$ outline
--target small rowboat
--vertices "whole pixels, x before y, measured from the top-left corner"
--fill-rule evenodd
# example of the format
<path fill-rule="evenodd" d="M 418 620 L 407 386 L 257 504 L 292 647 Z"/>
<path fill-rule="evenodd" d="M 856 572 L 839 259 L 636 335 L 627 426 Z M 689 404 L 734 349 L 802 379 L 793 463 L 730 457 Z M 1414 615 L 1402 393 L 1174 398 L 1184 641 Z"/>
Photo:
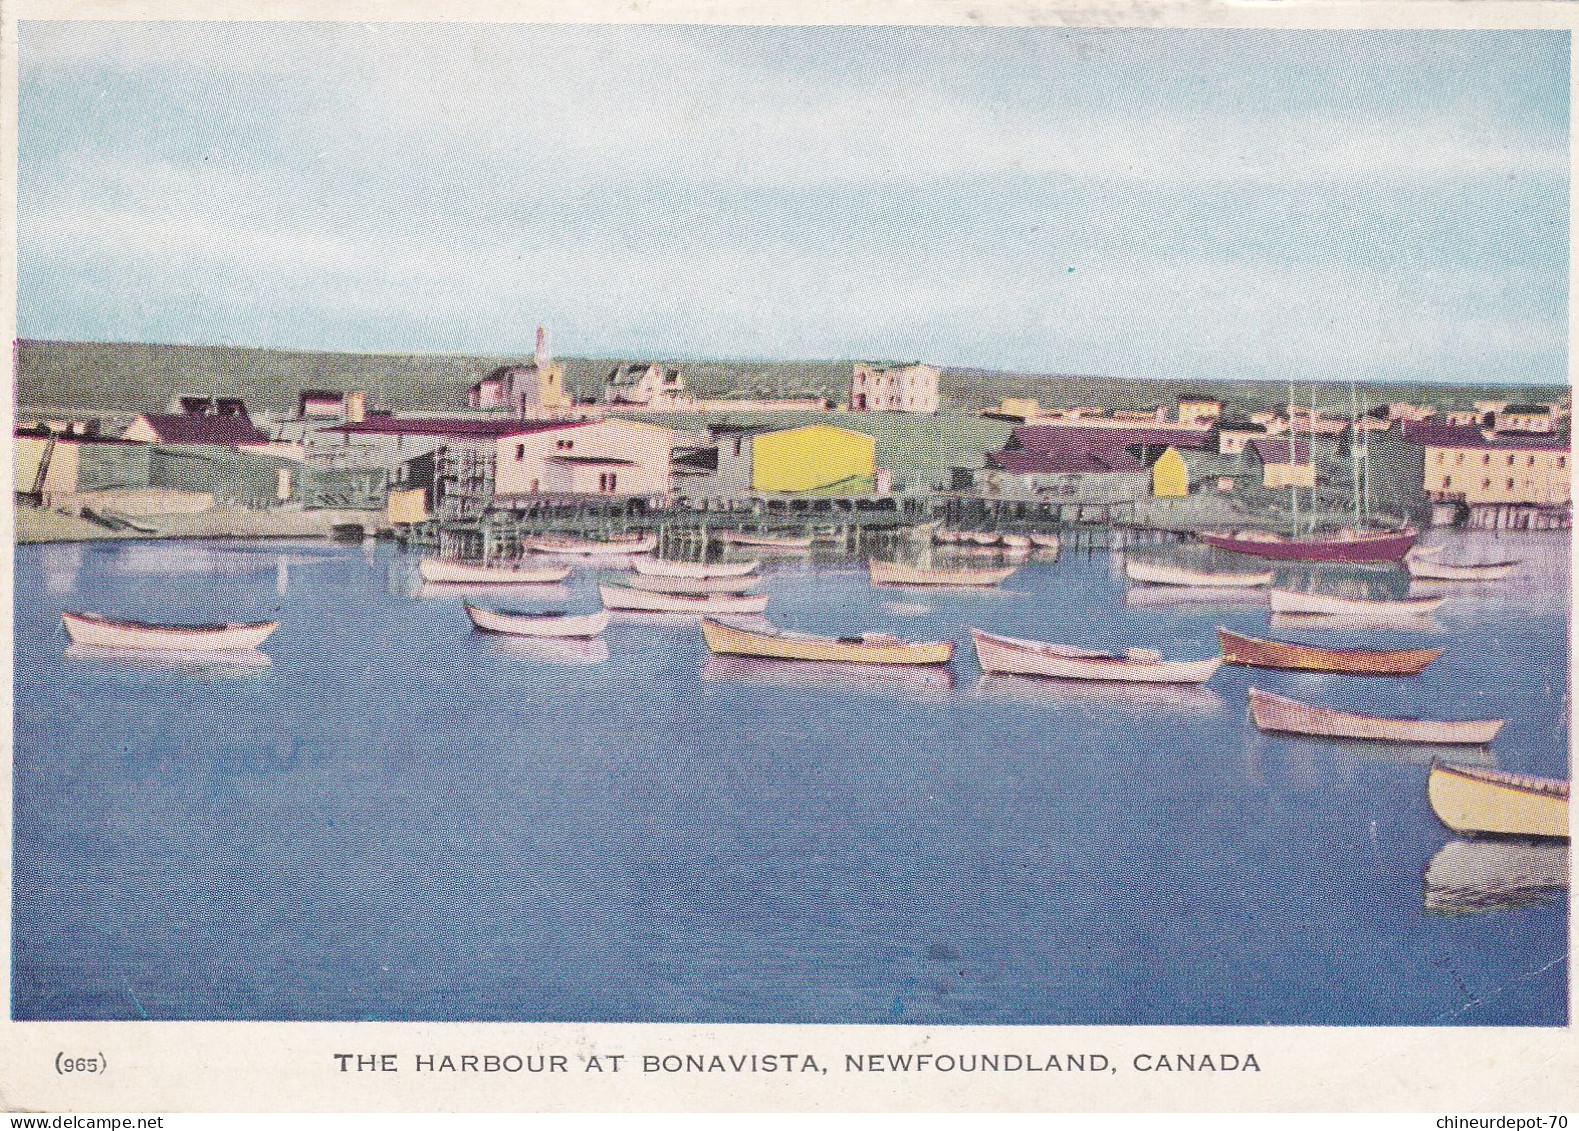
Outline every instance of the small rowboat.
<path fill-rule="evenodd" d="M 1031 534 L 1029 537 L 1036 548 L 1054 552 L 1058 551 L 1060 547 L 1060 540 L 1057 534 Z"/>
<path fill-rule="evenodd" d="M 995 635 L 973 628 L 971 632 L 979 662 L 984 672 L 1043 676 L 1056 678 L 1134 682 L 1199 684 L 1209 680 L 1223 662 L 1219 656 L 1196 661 L 1164 661 L 1158 653 L 1145 649 L 1131 649 L 1121 655 Z"/>
<path fill-rule="evenodd" d="M 1435 557 L 1441 554 L 1446 546 L 1438 544 L 1439 545 L 1415 545 L 1405 555 L 1406 559 L 1414 559 Z"/>
<path fill-rule="evenodd" d="M 1217 629 L 1224 661 L 1230 664 L 1280 669 L 1331 672 L 1358 675 L 1412 676 L 1417 674 L 1442 654 L 1443 649 L 1401 650 L 1375 650 L 1324 648 L 1288 642 L 1267 640 L 1241 635 L 1221 627 Z"/>
<path fill-rule="evenodd" d="M 1508 576 L 1518 564 L 1518 560 L 1469 565 L 1454 565 L 1416 558 L 1407 558 L 1405 564 L 1412 578 L 1420 580 L 1463 581 L 1489 581 L 1500 580 Z"/>
<path fill-rule="evenodd" d="M 966 534 L 966 539 L 979 546 L 989 546 L 998 544 L 1000 540 L 1000 535 L 990 532 L 970 532 Z"/>
<path fill-rule="evenodd" d="M 1491 742 L 1504 725 L 1504 720 L 1441 721 L 1371 716 L 1319 708 L 1251 687 L 1248 692 L 1253 721 L 1262 730 L 1338 738 L 1416 743 L 1439 743 L 1465 745 L 1483 745 Z"/>
<path fill-rule="evenodd" d="M 1428 795 L 1433 810 L 1444 825 L 1458 834 L 1569 839 L 1569 781 L 1527 776 L 1486 769 L 1438 764 L 1433 765 L 1428 782 Z"/>
<path fill-rule="evenodd" d="M 911 642 L 883 633 L 868 633 L 855 637 L 833 638 L 775 629 L 749 628 L 705 617 L 701 623 L 704 640 L 710 651 L 716 654 L 742 655 L 784 660 L 796 660 L 835 663 L 898 665 L 927 665 L 948 663 L 954 650 L 954 642 Z"/>
<path fill-rule="evenodd" d="M 1016 534 L 1004 534 L 1001 539 L 1006 553 L 1015 554 L 1029 554 L 1033 544 L 1028 536 Z"/>
<path fill-rule="evenodd" d="M 527 545 L 540 552 L 564 555 L 595 557 L 647 554 L 657 547 L 657 535 L 643 535 L 619 535 L 607 540 L 593 540 L 553 535 L 540 536 L 527 539 Z"/>
<path fill-rule="evenodd" d="M 590 614 L 571 616 L 561 612 L 524 613 L 488 610 L 463 602 L 466 611 L 472 622 L 479 630 L 507 635 L 520 636 L 569 638 L 587 638 L 599 636 L 607 626 L 610 616 L 606 610 Z"/>
<path fill-rule="evenodd" d="M 760 564 L 756 560 L 740 563 L 699 563 L 679 562 L 656 558 L 638 558 L 632 563 L 637 574 L 654 577 L 675 577 L 701 579 L 736 577 L 743 577 L 756 572 Z"/>
<path fill-rule="evenodd" d="M 598 587 L 605 608 L 627 611 L 650 612 L 673 612 L 693 614 L 751 614 L 764 612 L 769 599 L 769 595 L 689 595 L 651 592 L 623 586 L 603 584 Z"/>
<path fill-rule="evenodd" d="M 104 648 L 173 651 L 231 651 L 255 648 L 280 627 L 278 622 L 184 625 L 155 624 L 137 621 L 112 619 L 99 614 L 65 611 L 61 620 L 73 643 Z"/>
<path fill-rule="evenodd" d="M 439 558 L 422 558 L 417 565 L 422 579 L 430 582 L 472 584 L 484 583 L 511 584 L 551 584 L 563 581 L 572 571 L 567 567 L 529 568 L 500 565 L 490 565 Z"/>
<path fill-rule="evenodd" d="M 1274 571 L 1248 572 L 1222 572 L 1196 569 L 1129 559 L 1125 566 L 1126 576 L 1131 580 L 1155 584 L 1195 587 L 1251 588 L 1272 584 Z"/>
<path fill-rule="evenodd" d="M 937 544 L 952 545 L 961 543 L 967 537 L 960 532 L 943 529 L 939 529 L 933 533 L 933 539 Z"/>
<path fill-rule="evenodd" d="M 705 578 L 650 576 L 634 574 L 625 582 L 629 587 L 650 592 L 692 595 L 735 594 L 743 593 L 760 583 L 762 579 L 757 576 Z"/>
<path fill-rule="evenodd" d="M 872 583 L 878 585 L 924 585 L 966 587 L 990 587 L 999 585 L 1016 571 L 1015 566 L 992 568 L 924 568 L 870 559 L 869 568 Z"/>
<path fill-rule="evenodd" d="M 751 534 L 735 531 L 723 531 L 717 537 L 723 544 L 787 550 L 806 550 L 811 548 L 813 540 L 810 536 L 800 537 Z"/>
<path fill-rule="evenodd" d="M 1374 617 L 1416 617 L 1432 613 L 1443 604 L 1445 598 L 1429 598 L 1394 600 L 1364 600 L 1278 589 L 1269 590 L 1272 613 L 1313 613 L 1359 615 Z"/>

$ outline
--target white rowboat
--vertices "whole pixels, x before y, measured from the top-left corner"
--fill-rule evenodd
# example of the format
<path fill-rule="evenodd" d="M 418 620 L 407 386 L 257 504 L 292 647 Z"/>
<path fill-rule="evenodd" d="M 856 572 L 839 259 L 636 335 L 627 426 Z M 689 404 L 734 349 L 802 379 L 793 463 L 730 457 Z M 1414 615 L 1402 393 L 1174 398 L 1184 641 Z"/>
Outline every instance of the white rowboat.
<path fill-rule="evenodd" d="M 63 625 L 73 643 L 106 648 L 169 651 L 232 651 L 255 648 L 279 627 L 279 621 L 241 624 L 167 625 L 125 620 L 115 620 L 98 614 L 67 611 L 62 614 Z"/>
<path fill-rule="evenodd" d="M 1271 589 L 1270 594 L 1271 611 L 1275 613 L 1313 613 L 1355 615 L 1374 617 L 1416 617 L 1432 613 L 1443 604 L 1444 598 L 1433 598 L 1394 600 L 1364 600 L 1278 589 Z"/>
<path fill-rule="evenodd" d="M 650 553 L 657 545 L 657 535 L 649 534 L 641 536 L 620 536 L 604 541 L 552 535 L 534 537 L 527 540 L 527 545 L 540 552 L 561 555 L 593 557 L 608 556 L 624 556 Z"/>
<path fill-rule="evenodd" d="M 605 608 L 626 611 L 699 614 L 750 614 L 764 612 L 769 599 L 768 595 L 687 595 L 651 592 L 620 586 L 603 584 L 598 587 Z"/>
<path fill-rule="evenodd" d="M 726 530 L 718 535 L 719 541 L 725 544 L 742 546 L 788 550 L 809 550 L 814 540 L 809 536 L 801 537 L 760 535 Z"/>
<path fill-rule="evenodd" d="M 472 584 L 550 584 L 562 581 L 568 577 L 571 571 L 569 567 L 525 568 L 501 565 L 490 565 L 439 558 L 422 558 L 417 566 L 423 579 L 430 582 Z"/>
<path fill-rule="evenodd" d="M 530 614 L 487 610 L 468 603 L 463 604 L 473 624 L 482 631 L 518 636 L 569 638 L 588 638 L 600 635 L 608 625 L 609 614 L 606 610 L 590 614 L 572 616 L 557 612 L 550 612 Z"/>
<path fill-rule="evenodd" d="M 1131 580 L 1154 584 L 1194 587 L 1252 588 L 1271 584 L 1274 578 L 1274 571 L 1246 572 L 1217 572 L 1134 560 L 1126 560 L 1126 576 Z"/>
<path fill-rule="evenodd" d="M 1504 725 L 1504 720 L 1444 721 L 1372 716 L 1317 707 L 1251 687 L 1248 693 L 1252 717 L 1258 729 L 1325 737 L 1415 743 L 1439 743 L 1463 745 L 1483 745 L 1491 742 Z"/>
<path fill-rule="evenodd" d="M 760 563 L 756 560 L 740 563 L 699 563 L 679 562 L 656 558 L 638 558 L 633 563 L 635 572 L 642 575 L 656 577 L 677 577 L 699 579 L 742 577 L 757 572 Z"/>
<path fill-rule="evenodd" d="M 1517 560 L 1473 565 L 1454 565 L 1416 558 L 1409 558 L 1404 561 L 1412 578 L 1423 580 L 1458 581 L 1491 581 L 1505 579 L 1518 564 Z"/>
<path fill-rule="evenodd" d="M 735 594 L 743 593 L 760 583 L 762 579 L 756 576 L 732 577 L 709 577 L 647 576 L 637 573 L 624 582 L 631 588 L 652 592 L 691 595 Z"/>
<path fill-rule="evenodd" d="M 1043 676 L 1057 678 L 1130 682 L 1198 684 L 1209 680 L 1223 662 L 1220 656 L 1194 661 L 1165 661 L 1154 651 L 1133 648 L 1121 655 L 995 635 L 973 628 L 971 632 L 979 662 L 984 672 Z"/>
<path fill-rule="evenodd" d="M 1016 567 L 984 568 L 950 568 L 938 569 L 917 567 L 870 559 L 869 566 L 871 581 L 878 585 L 926 585 L 960 587 L 990 587 L 999 585 L 1016 571 Z"/>

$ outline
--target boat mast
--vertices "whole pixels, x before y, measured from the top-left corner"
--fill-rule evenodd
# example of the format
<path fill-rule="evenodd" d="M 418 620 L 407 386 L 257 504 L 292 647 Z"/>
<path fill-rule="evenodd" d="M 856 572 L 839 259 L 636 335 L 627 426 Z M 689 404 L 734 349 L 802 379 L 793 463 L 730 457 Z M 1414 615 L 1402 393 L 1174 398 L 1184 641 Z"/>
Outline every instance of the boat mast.
<path fill-rule="evenodd" d="M 1363 528 L 1369 526 L 1369 493 L 1368 432 L 1361 451 L 1360 501 Z M 1361 394 L 1362 402 L 1362 415 L 1368 415 L 1368 391 Z"/>
<path fill-rule="evenodd" d="M 1315 458 L 1316 414 L 1316 395 L 1315 388 L 1313 384 L 1310 391 L 1310 416 L 1308 417 L 1309 429 L 1307 440 L 1307 460 L 1311 470 L 1310 526 L 1313 536 L 1316 529 L 1318 517 Z"/>
<path fill-rule="evenodd" d="M 1291 533 L 1293 537 L 1298 537 L 1299 529 L 1298 488 L 1291 471 L 1296 464 L 1296 429 L 1294 409 L 1294 384 L 1291 379 L 1289 383 L 1288 408 L 1289 449 L 1288 461 L 1291 469 L 1289 486 L 1292 528 Z"/>
<path fill-rule="evenodd" d="M 1354 518 L 1356 529 L 1362 529 L 1359 475 L 1359 415 L 1357 399 L 1356 384 L 1351 380 L 1350 396 L 1351 410 L 1350 454 L 1351 458 L 1351 500 L 1354 511 Z"/>

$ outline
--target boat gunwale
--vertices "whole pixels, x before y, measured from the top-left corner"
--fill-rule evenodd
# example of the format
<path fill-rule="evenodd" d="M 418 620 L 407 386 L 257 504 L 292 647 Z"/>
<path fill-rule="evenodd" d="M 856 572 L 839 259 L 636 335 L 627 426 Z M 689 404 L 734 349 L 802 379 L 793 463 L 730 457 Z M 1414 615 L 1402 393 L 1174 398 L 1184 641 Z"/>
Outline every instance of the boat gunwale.
<path fill-rule="evenodd" d="M 134 620 L 112 618 L 101 614 L 82 612 L 74 610 L 63 610 L 62 617 L 117 628 L 203 635 L 242 629 L 279 628 L 279 621 L 210 623 L 194 625 L 164 624 Z"/>

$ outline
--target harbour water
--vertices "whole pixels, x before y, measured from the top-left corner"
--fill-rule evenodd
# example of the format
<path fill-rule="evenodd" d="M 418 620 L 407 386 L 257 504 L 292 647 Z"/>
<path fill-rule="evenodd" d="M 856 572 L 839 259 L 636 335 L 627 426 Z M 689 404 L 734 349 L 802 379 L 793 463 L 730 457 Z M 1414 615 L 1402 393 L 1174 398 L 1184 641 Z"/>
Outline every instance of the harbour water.
<path fill-rule="evenodd" d="M 1566 1025 L 1568 1018 L 1566 853 L 1543 846 L 1460 843 L 1433 818 L 1424 790 L 1431 751 L 1263 736 L 1246 719 L 1247 686 L 1368 713 L 1509 720 L 1493 748 L 1447 754 L 1530 774 L 1568 777 L 1568 535 L 1451 535 L 1444 561 L 1524 558 L 1518 581 L 1441 588 L 1448 602 L 1419 632 L 1269 630 L 1266 606 L 1206 595 L 1127 589 L 1118 552 L 1033 560 L 996 592 L 873 589 L 861 561 L 770 560 L 768 617 L 779 626 L 840 634 L 871 629 L 962 642 L 950 669 L 877 673 L 709 657 L 693 618 L 618 616 L 600 643 L 544 645 L 474 634 L 459 598 L 508 607 L 596 608 L 596 571 L 579 569 L 562 588 L 496 597 L 421 587 L 409 553 L 320 542 L 101 543 L 20 547 L 16 558 L 13 1012 L 18 1019 L 260 1019 L 1060 1024 Z M 1217 624 L 1256 635 L 1371 646 L 1446 646 L 1446 654 L 1416 679 L 1368 679 L 1225 667 L 1203 688 L 1123 688 L 981 675 L 969 650 L 967 627 L 1091 647 L 1149 646 L 1177 659 L 1215 654 Z M 161 622 L 280 619 L 282 626 L 251 661 L 125 659 L 67 647 L 59 616 L 68 607 Z M 1281 580 L 1361 596 L 1404 595 L 1402 570 L 1310 567 Z"/>

